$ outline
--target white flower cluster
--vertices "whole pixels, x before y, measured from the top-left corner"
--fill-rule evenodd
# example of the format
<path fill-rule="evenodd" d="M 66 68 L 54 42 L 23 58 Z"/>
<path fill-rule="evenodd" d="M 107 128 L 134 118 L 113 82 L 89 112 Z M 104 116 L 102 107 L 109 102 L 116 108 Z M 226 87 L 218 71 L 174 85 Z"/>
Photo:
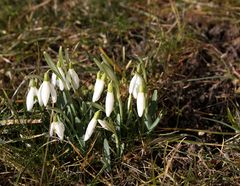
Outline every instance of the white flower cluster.
<path fill-rule="evenodd" d="M 78 90 L 80 81 L 77 74 L 73 68 L 71 63 L 69 64 L 69 68 L 66 74 L 66 76 L 63 69 L 60 64 L 61 63 L 58 63 L 57 68 L 60 75 L 60 77 L 55 74 L 54 72 L 52 73 L 51 82 L 47 71 L 44 75 L 44 79 L 42 83 L 39 88 L 40 89 L 37 89 L 35 80 L 31 79 L 30 82 L 29 86 L 29 90 L 27 94 L 26 101 L 27 111 L 32 111 L 32 109 L 35 103 L 38 102 L 40 106 L 44 106 L 46 107 L 49 101 L 49 100 L 51 96 L 52 103 L 56 103 L 57 101 L 57 93 L 55 88 L 57 85 L 62 92 L 65 88 L 70 91 L 71 86 L 74 90 Z M 50 136 L 52 136 L 54 131 L 62 141 L 63 138 L 64 132 L 64 125 L 62 122 L 55 120 L 55 121 L 51 123 L 50 132 Z"/>
<path fill-rule="evenodd" d="M 130 98 L 132 94 L 134 98 L 137 99 L 137 112 L 139 117 L 143 117 L 142 116 L 144 112 L 146 103 L 145 97 L 144 86 L 144 81 L 142 77 L 139 73 L 140 72 L 136 72 L 132 79 L 130 83 L 129 90 Z M 113 132 L 112 126 L 105 120 L 100 120 L 99 118 L 98 120 L 100 111 L 97 111 L 94 116 L 89 123 L 84 137 L 84 141 L 86 141 L 90 138 L 94 131 L 98 122 L 104 129 L 109 130 Z M 101 72 L 98 72 L 97 77 L 94 88 L 94 94 L 93 92 L 92 102 L 95 102 L 99 100 L 104 89 L 106 75 L 104 73 L 101 77 Z M 114 96 L 113 85 L 111 81 L 108 85 L 107 96 L 106 94 L 105 105 L 105 113 L 108 118 L 111 114 L 113 110 L 114 106 Z"/>
<path fill-rule="evenodd" d="M 97 78 L 95 83 L 93 96 L 92 98 L 92 102 L 95 102 L 99 100 L 104 89 L 106 76 L 105 73 L 101 76 L 101 72 L 98 72 L 97 74 Z M 109 117 L 111 114 L 113 110 L 114 104 L 114 100 L 113 85 L 111 81 L 108 85 L 108 88 L 105 103 L 105 112 L 107 117 Z"/>
<path fill-rule="evenodd" d="M 48 70 L 44 75 L 44 79 L 39 89 L 37 89 L 35 80 L 32 79 L 30 82 L 30 86 L 29 90 L 27 94 L 26 101 L 27 111 L 31 111 L 35 103 L 38 101 L 39 105 L 46 107 L 49 101 L 50 97 L 53 104 L 57 102 L 57 93 L 56 88 L 58 87 L 60 91 L 69 90 L 72 88 L 74 91 L 78 89 L 80 80 L 77 74 L 70 63 L 67 71 L 62 64 L 58 61 L 56 68 L 52 73 L 51 82 L 49 77 Z M 105 82 L 109 81 L 105 100 L 105 113 L 107 118 L 109 118 L 114 109 L 115 94 L 120 96 L 119 87 L 113 83 L 118 83 L 117 80 L 107 79 L 106 74 L 99 71 L 97 75 L 96 81 L 94 86 L 94 90 L 92 98 L 92 102 L 97 102 L 100 98 L 105 86 Z M 137 112 L 139 117 L 143 116 L 146 104 L 145 95 L 145 84 L 143 79 L 140 73 L 140 64 L 137 70 L 130 82 L 129 89 L 129 95 L 130 101 L 132 96 L 137 100 Z M 104 129 L 111 131 L 115 133 L 115 128 L 111 122 L 110 123 L 105 120 L 99 119 L 100 114 L 100 110 L 95 113 L 93 117 L 90 121 L 86 129 L 84 137 L 84 141 L 86 141 L 90 138 L 94 131 L 98 122 Z M 54 118 L 50 126 L 50 130 L 49 133 L 51 137 L 55 132 L 61 141 L 63 140 L 65 127 L 55 113 Z M 117 96 L 119 103 L 120 113 L 122 108 L 119 100 L 119 96 Z M 131 100 L 128 104 L 128 111 L 131 104 Z M 108 73 L 108 79 L 110 76 Z"/>
<path fill-rule="evenodd" d="M 93 97 L 92 98 L 92 102 L 95 102 L 99 100 L 104 89 L 106 76 L 104 72 L 101 76 L 101 72 L 98 72 L 97 75 L 96 81 L 94 87 Z M 105 112 L 107 117 L 109 117 L 111 114 L 113 110 L 114 106 L 114 100 L 113 85 L 111 81 L 108 85 L 107 96 L 106 94 L 105 105 Z M 84 137 L 84 141 L 87 141 L 91 136 L 95 129 L 98 119 L 100 112 L 101 111 L 97 111 L 94 116 L 89 123 Z M 99 121 L 100 125 L 106 121 L 100 120 Z"/>
<path fill-rule="evenodd" d="M 143 114 L 145 109 L 145 98 L 144 87 L 144 83 L 143 79 L 139 73 L 137 72 L 136 72 L 132 79 L 130 83 L 129 90 L 130 97 L 132 94 L 134 98 L 137 99 L 137 112 L 139 117 L 142 117 Z"/>

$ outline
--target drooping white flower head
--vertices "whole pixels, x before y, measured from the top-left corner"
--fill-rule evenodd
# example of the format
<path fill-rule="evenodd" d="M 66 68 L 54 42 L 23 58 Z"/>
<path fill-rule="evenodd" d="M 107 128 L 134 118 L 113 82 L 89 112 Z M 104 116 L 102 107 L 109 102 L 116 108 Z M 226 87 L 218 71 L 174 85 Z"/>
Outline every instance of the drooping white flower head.
<path fill-rule="evenodd" d="M 108 90 L 107 92 L 105 104 L 105 108 L 106 116 L 109 117 L 113 110 L 114 104 L 114 98 L 113 87 L 112 82 L 108 84 Z"/>
<path fill-rule="evenodd" d="M 94 88 L 94 94 L 93 92 L 92 102 L 95 102 L 99 100 L 101 95 L 103 91 L 105 82 L 104 83 L 106 75 L 104 73 L 100 79 L 100 77 L 101 73 L 99 72 L 98 71 L 97 77 Z"/>
<path fill-rule="evenodd" d="M 137 73 L 136 77 L 137 75 L 135 83 L 133 90 L 133 96 L 136 100 L 137 98 L 137 96 L 139 91 L 139 87 L 143 85 L 143 81 L 142 77 L 138 74 Z"/>
<path fill-rule="evenodd" d="M 96 126 L 98 117 L 99 117 L 100 111 L 97 111 L 94 115 L 94 116 L 89 123 L 85 133 L 84 140 L 85 141 L 86 141 L 90 138 L 94 131 Z"/>
<path fill-rule="evenodd" d="M 42 105 L 46 106 L 49 100 L 49 99 L 51 95 L 52 101 L 54 104 L 57 100 L 57 94 L 55 89 L 53 85 L 52 84 L 51 82 L 50 84 L 48 73 L 47 71 L 44 75 L 44 80 L 40 87 L 38 91 L 38 100 L 40 105 Z"/>
<path fill-rule="evenodd" d="M 69 68 L 67 75 L 67 80 L 70 81 L 74 89 L 77 90 L 79 88 L 80 80 L 76 72 L 72 67 L 72 63 L 70 61 Z"/>
<path fill-rule="evenodd" d="M 33 106 L 35 103 L 35 97 L 37 97 L 38 93 L 38 89 L 36 88 L 36 84 L 34 80 L 32 79 L 30 82 L 29 87 L 30 87 L 27 95 L 26 100 L 27 111 L 31 111 L 33 107 Z"/>
<path fill-rule="evenodd" d="M 139 87 L 144 84 L 142 76 L 140 74 L 141 68 L 140 63 L 137 68 L 137 72 L 134 75 L 130 82 L 129 89 L 129 94 L 132 94 L 135 99 L 137 99 L 137 95 L 139 91 Z"/>
<path fill-rule="evenodd" d="M 63 123 L 57 119 L 56 115 L 55 114 L 54 119 L 50 126 L 50 129 L 49 134 L 51 138 L 55 132 L 61 141 L 62 141 L 64 137 L 64 135 L 65 127 Z"/>
<path fill-rule="evenodd" d="M 143 80 L 141 76 L 142 75 L 140 75 L 137 73 L 135 73 L 135 74 L 130 82 L 129 89 L 129 94 L 133 94 L 133 96 L 136 100 L 139 89 L 140 86 L 143 85 Z"/>
<path fill-rule="evenodd" d="M 57 77 L 57 84 L 60 90 L 63 91 L 66 85 L 66 87 L 69 91 L 70 89 L 70 85 L 68 80 L 65 75 L 64 71 L 62 67 L 62 63 L 61 65 L 60 60 L 57 64 L 57 68 L 61 76 L 61 78 L 59 77 Z"/>
<path fill-rule="evenodd" d="M 145 109 L 145 103 L 146 105 L 145 100 L 145 98 L 144 89 L 142 85 L 139 87 L 139 91 L 137 97 L 137 112 L 139 117 L 142 117 L 143 114 Z"/>

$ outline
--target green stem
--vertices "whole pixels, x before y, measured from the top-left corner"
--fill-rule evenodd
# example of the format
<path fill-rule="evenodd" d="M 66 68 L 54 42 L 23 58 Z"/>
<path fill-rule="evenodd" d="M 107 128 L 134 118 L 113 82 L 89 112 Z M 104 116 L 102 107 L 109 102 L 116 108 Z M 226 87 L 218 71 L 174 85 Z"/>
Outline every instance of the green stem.
<path fill-rule="evenodd" d="M 117 98 L 119 106 L 120 115 L 121 123 L 123 122 L 123 108 L 121 99 L 121 95 L 119 89 L 119 87 L 117 87 Z"/>

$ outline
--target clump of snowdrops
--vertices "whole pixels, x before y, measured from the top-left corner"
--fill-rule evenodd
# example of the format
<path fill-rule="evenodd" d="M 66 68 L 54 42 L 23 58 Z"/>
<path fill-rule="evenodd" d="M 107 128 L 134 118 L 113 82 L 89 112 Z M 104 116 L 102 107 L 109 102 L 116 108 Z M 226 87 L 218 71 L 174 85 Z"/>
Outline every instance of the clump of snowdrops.
<path fill-rule="evenodd" d="M 93 137 L 102 140 L 105 151 L 109 157 L 110 151 L 109 141 L 115 145 L 117 155 L 121 155 L 124 149 L 124 142 L 123 138 L 130 138 L 139 133 L 139 131 L 146 134 L 150 133 L 159 122 L 161 118 L 161 113 L 157 106 L 157 91 L 154 91 L 150 100 L 148 96 L 147 85 L 147 78 L 144 63 L 140 61 L 135 67 L 130 81 L 126 82 L 125 73 L 121 72 L 120 67 L 109 58 L 103 50 L 101 50 L 101 59 L 93 58 L 99 69 L 96 76 L 93 92 L 88 92 L 88 96 L 84 96 L 81 90 L 84 85 L 80 83 L 79 75 L 74 68 L 74 64 L 69 58 L 67 52 L 64 56 L 60 46 L 58 58 L 55 63 L 48 54 L 44 52 L 44 56 L 49 68 L 44 74 L 44 78 L 37 78 L 30 79 L 29 87 L 26 99 L 26 108 L 28 112 L 34 112 L 35 105 L 39 105 L 37 108 L 41 109 L 49 118 L 49 132 L 50 139 L 60 139 L 58 141 L 75 143 L 75 145 L 79 147 L 82 152 L 85 152 L 85 147 L 90 143 L 94 133 L 98 133 Z M 120 87 L 126 87 L 126 83 L 128 86 L 128 92 Z"/>

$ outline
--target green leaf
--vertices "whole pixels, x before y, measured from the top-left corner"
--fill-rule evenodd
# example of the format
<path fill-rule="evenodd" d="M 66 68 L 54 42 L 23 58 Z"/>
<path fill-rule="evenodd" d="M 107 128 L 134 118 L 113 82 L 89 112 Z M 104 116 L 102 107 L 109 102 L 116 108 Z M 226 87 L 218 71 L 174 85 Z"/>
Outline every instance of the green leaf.
<path fill-rule="evenodd" d="M 157 90 L 154 90 L 150 104 L 149 108 L 149 112 L 150 116 L 154 116 L 158 109 L 157 102 L 158 93 Z"/>
<path fill-rule="evenodd" d="M 148 133 L 152 132 L 155 127 L 159 124 L 161 120 L 163 115 L 162 112 L 162 110 L 160 113 L 153 123 L 150 124 L 150 122 L 146 121 L 145 122 L 146 125 L 148 130 Z"/>
<path fill-rule="evenodd" d="M 102 48 L 100 46 L 99 50 L 100 49 L 102 59 L 105 63 L 105 64 L 109 65 L 113 65 L 112 66 L 114 69 L 115 70 L 120 73 L 121 73 L 121 69 L 119 65 L 116 63 L 109 57 L 108 56 Z"/>
<path fill-rule="evenodd" d="M 110 171 L 111 169 L 110 165 L 111 165 L 110 151 L 110 147 L 107 139 L 104 139 L 103 150 L 105 151 L 103 152 L 104 158 L 103 157 L 105 167 Z"/>
<path fill-rule="evenodd" d="M 64 64 L 64 62 L 62 50 L 62 46 L 60 46 L 59 51 L 58 59 L 60 64 L 61 64 L 62 67 Z"/>
<path fill-rule="evenodd" d="M 51 70 L 53 70 L 56 74 L 56 75 L 60 77 L 60 75 L 56 66 L 53 62 L 51 58 L 48 53 L 44 52 L 43 54 L 46 61 Z"/>
<path fill-rule="evenodd" d="M 94 102 L 88 102 L 88 104 L 89 104 L 93 107 L 97 108 L 98 110 L 105 111 L 105 108 L 99 104 Z"/>
<path fill-rule="evenodd" d="M 57 67 L 53 62 L 51 58 L 47 52 L 42 53 L 44 54 L 44 57 L 47 63 L 50 68 L 57 76 L 58 77 L 63 81 L 65 88 L 66 86 L 66 82 L 65 84 L 64 76 L 63 78 L 59 71 Z M 61 63 L 63 63 L 63 59 L 61 48 L 61 46 L 59 50 L 59 54 L 58 58 L 59 56 L 59 61 L 62 61 Z M 65 72 L 66 74 L 66 70 L 64 70 Z M 64 68 L 64 65 L 63 66 Z"/>
<path fill-rule="evenodd" d="M 232 114 L 229 108 L 227 108 L 227 115 L 228 119 L 232 126 L 238 130 L 239 132 L 240 128 L 236 120 Z"/>
<path fill-rule="evenodd" d="M 112 71 L 111 67 L 103 63 L 101 63 L 95 58 L 93 59 L 94 61 L 102 72 L 104 72 L 108 77 L 110 79 L 114 82 L 114 85 L 118 86 L 119 83 L 118 82 L 116 75 L 115 76 L 113 69 Z"/>
<path fill-rule="evenodd" d="M 116 131 L 114 126 L 112 122 L 111 121 L 109 122 L 105 120 L 103 120 L 105 123 L 105 127 L 103 127 L 104 129 L 109 131 L 113 133 L 114 134 L 116 134 Z"/>
<path fill-rule="evenodd" d="M 105 73 L 106 73 L 110 80 L 111 79 L 118 87 L 118 81 L 116 76 L 112 68 L 109 66 L 105 64 L 102 64 L 103 69 Z"/>

